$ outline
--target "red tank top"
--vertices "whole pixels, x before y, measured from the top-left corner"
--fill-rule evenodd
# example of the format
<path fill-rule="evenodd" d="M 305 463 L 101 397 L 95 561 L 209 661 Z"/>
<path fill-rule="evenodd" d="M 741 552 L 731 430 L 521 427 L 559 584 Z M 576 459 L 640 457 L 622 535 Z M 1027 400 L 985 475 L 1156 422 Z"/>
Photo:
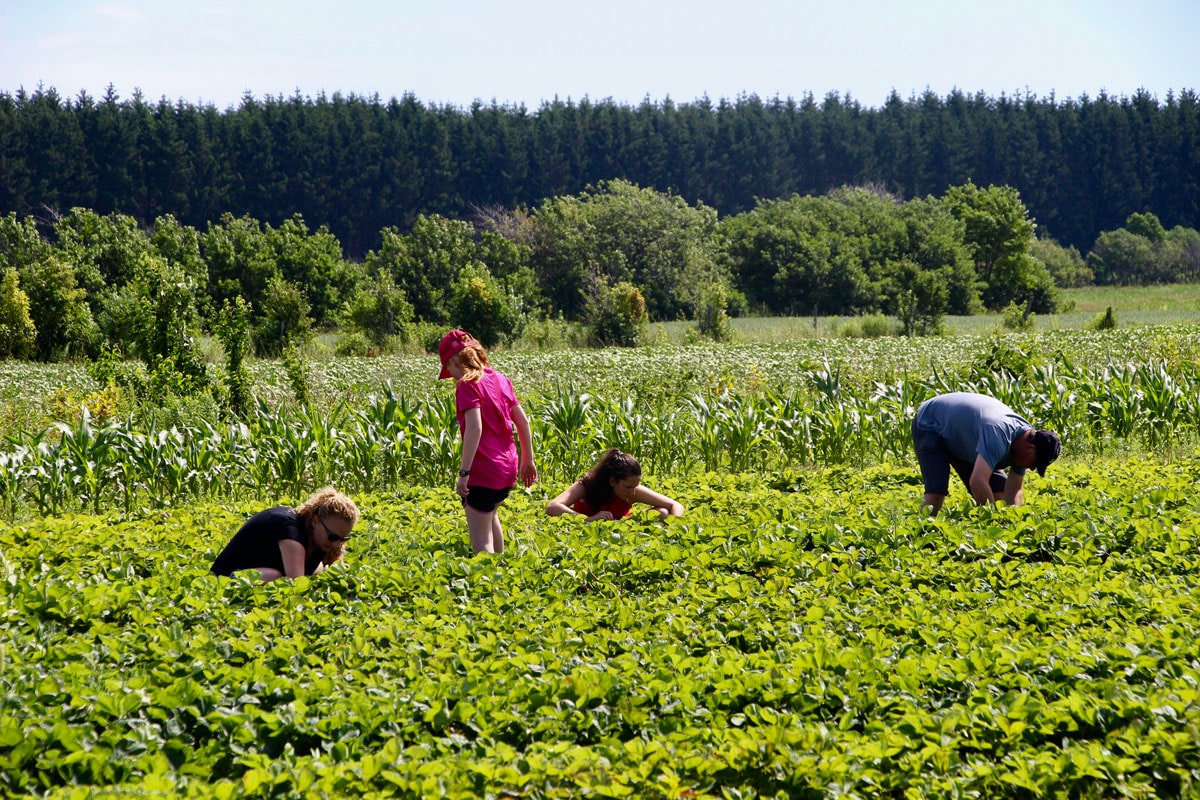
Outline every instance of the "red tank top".
<path fill-rule="evenodd" d="M 614 495 L 610 500 L 605 503 L 598 509 L 593 510 L 585 497 L 575 502 L 571 507 L 573 510 L 586 516 L 591 516 L 599 511 L 607 511 L 611 513 L 613 518 L 617 519 L 629 516 L 633 505 Z"/>

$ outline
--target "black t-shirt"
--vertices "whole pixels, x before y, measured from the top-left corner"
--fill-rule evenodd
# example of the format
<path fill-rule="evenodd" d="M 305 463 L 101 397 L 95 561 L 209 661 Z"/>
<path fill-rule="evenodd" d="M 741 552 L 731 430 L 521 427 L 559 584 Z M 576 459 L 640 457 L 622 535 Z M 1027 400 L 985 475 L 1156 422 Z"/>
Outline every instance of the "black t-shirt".
<path fill-rule="evenodd" d="M 285 573 L 279 541 L 289 539 L 307 547 L 309 536 L 303 519 L 299 517 L 293 509 L 285 506 L 278 506 L 257 513 L 248 519 L 216 558 L 211 569 L 214 574 L 228 576 L 237 570 L 257 568 L 271 568 Z M 322 554 L 318 550 L 305 558 L 305 575 L 312 575 L 322 561 Z"/>

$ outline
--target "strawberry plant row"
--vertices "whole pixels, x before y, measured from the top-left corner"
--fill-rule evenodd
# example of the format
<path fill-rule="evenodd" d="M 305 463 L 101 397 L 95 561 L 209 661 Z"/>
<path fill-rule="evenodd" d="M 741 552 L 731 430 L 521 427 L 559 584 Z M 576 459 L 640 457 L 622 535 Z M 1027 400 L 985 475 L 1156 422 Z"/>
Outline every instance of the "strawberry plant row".
<path fill-rule="evenodd" d="M 142 513 L 64 514 L 0 528 L 0 792 L 8 796 L 373 797 L 1181 797 L 1194 795 L 1200 770 L 1199 464 L 1194 460 L 1099 459 L 1063 464 L 1031 484 L 1023 508 L 976 508 L 958 491 L 935 520 L 921 514 L 915 471 L 894 465 L 662 477 L 657 485 L 689 506 L 687 516 L 661 524 L 653 514 L 593 526 L 541 513 L 553 486 L 515 492 L 505 509 L 510 546 L 503 556 L 473 559 L 450 489 L 415 486 L 359 496 L 364 517 L 344 563 L 315 578 L 268 584 L 207 574 L 212 557 L 244 517 L 268 500 L 229 508 L 206 502 Z"/>

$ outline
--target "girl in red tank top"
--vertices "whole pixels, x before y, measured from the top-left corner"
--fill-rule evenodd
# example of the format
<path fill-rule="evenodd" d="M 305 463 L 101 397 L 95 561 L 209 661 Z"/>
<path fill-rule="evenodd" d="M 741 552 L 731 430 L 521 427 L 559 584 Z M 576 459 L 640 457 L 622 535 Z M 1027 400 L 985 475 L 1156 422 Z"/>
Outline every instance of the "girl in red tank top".
<path fill-rule="evenodd" d="M 662 520 L 670 516 L 682 516 L 684 509 L 677 501 L 649 489 L 641 484 L 642 471 L 638 459 L 615 448 L 607 451 L 587 473 L 547 505 L 546 513 L 551 516 L 574 514 L 584 516 L 587 521 L 619 519 L 629 515 L 634 503 L 642 503 L 657 509 Z"/>

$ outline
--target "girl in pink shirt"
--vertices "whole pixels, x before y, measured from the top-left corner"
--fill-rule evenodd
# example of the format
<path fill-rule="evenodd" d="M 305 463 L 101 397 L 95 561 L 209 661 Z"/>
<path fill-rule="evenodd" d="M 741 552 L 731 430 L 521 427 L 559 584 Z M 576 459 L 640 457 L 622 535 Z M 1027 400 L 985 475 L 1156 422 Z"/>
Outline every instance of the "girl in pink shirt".
<path fill-rule="evenodd" d="M 442 367 L 439 379 L 453 377 L 456 383 L 456 413 L 463 444 L 455 492 L 462 497 L 473 552 L 501 553 L 504 546 L 503 531 L 498 515 L 498 507 L 508 495 L 519 473 L 525 486 L 531 486 L 537 476 L 533 455 L 531 427 L 508 378 L 490 367 L 486 353 L 482 346 L 465 331 L 454 329 L 444 336 L 438 349 Z M 513 437 L 514 423 L 520 442 L 519 460 Z"/>

